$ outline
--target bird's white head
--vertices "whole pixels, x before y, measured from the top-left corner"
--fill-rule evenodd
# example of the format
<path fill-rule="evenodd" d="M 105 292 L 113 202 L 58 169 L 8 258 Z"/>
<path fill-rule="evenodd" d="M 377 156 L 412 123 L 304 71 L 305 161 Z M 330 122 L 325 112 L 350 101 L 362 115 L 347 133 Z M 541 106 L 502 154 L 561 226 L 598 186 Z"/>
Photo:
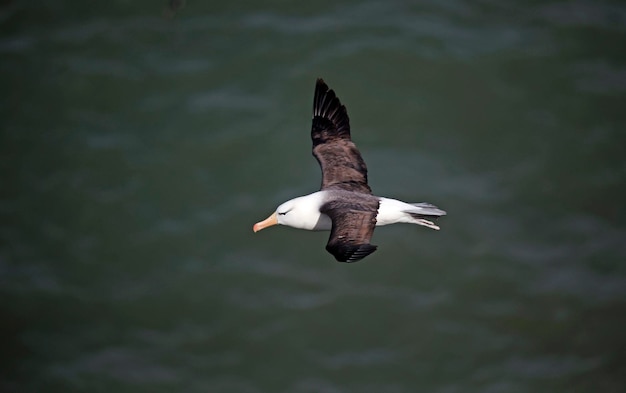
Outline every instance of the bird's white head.
<path fill-rule="evenodd" d="M 268 227 L 279 224 L 301 229 L 313 230 L 316 229 L 328 229 L 319 225 L 327 226 L 319 210 L 321 203 L 321 196 L 315 193 L 310 195 L 295 198 L 285 202 L 278 207 L 275 212 L 266 219 L 255 224 L 253 227 L 254 233 Z"/>

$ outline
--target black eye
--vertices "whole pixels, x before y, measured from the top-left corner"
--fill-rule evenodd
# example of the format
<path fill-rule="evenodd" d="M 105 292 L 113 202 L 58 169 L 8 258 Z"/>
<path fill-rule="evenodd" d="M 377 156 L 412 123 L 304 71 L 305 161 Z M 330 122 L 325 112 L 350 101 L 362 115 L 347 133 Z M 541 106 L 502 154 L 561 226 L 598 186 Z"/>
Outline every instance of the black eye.
<path fill-rule="evenodd" d="M 278 212 L 279 215 L 285 215 L 288 213 L 286 212 Z"/>

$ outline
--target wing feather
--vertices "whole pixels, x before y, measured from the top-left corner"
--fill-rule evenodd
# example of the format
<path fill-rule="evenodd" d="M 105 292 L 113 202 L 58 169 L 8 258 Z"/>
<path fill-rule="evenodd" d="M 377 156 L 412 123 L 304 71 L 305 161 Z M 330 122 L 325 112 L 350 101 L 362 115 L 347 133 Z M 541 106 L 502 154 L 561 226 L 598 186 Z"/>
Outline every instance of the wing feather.
<path fill-rule="evenodd" d="M 336 260 L 342 262 L 355 262 L 362 259 L 376 250 L 377 246 L 369 244 L 375 228 L 379 202 L 374 196 L 360 201 L 348 201 L 340 199 L 334 200 L 325 204 L 321 207 L 320 211 L 330 217 L 332 221 L 332 227 L 329 239 L 326 248 L 328 252 L 335 256 Z"/>
<path fill-rule="evenodd" d="M 349 120 L 346 108 L 329 88 L 322 79 L 318 79 L 316 84 L 311 135 L 313 144 L 313 154 L 321 166 L 322 174 L 322 182 L 321 189 L 334 188 L 371 194 L 371 190 L 367 183 L 367 167 L 357 147 L 351 140 Z"/>

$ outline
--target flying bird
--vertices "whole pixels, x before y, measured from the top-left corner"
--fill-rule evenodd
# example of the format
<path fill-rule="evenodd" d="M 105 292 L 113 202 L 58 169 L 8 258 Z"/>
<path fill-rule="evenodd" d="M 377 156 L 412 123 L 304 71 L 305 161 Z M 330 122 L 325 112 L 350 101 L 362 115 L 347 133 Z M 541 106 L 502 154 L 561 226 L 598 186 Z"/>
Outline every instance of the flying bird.
<path fill-rule="evenodd" d="M 253 225 L 254 232 L 278 224 L 306 230 L 330 230 L 330 236 L 326 248 L 339 262 L 357 262 L 376 250 L 377 246 L 370 243 L 375 227 L 397 223 L 408 223 L 420 225 L 439 230 L 433 220 L 447 213 L 429 203 L 406 203 L 399 200 L 373 195 L 368 183 L 366 165 L 359 151 L 351 139 L 349 120 L 346 109 L 335 94 L 322 79 L 317 79 L 314 96 L 311 138 L 313 147 L 312 151 L 322 170 L 322 183 L 319 191 L 284 202 L 266 219 Z"/>

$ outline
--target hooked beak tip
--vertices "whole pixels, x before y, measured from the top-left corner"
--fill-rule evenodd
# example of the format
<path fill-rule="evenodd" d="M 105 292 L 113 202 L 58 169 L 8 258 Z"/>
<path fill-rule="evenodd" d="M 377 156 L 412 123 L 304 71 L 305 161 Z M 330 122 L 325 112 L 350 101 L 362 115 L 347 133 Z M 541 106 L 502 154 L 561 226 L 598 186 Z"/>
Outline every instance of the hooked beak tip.
<path fill-rule="evenodd" d="M 253 230 L 255 233 L 267 227 L 272 226 L 278 224 L 277 216 L 276 213 L 274 213 L 271 215 L 266 219 L 262 221 L 255 224 L 254 223 Z"/>

